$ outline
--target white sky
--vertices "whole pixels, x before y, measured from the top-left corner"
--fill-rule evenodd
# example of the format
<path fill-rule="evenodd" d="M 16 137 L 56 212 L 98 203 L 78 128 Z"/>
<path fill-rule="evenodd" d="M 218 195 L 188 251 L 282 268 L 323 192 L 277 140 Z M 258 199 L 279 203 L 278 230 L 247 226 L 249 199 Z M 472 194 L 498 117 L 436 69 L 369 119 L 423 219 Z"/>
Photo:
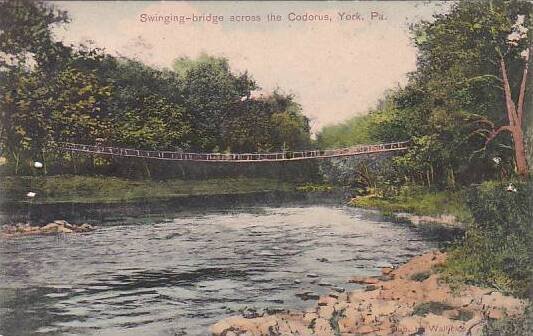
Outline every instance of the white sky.
<path fill-rule="evenodd" d="M 195 57 L 204 52 L 211 55 L 227 57 L 234 71 L 248 71 L 266 92 L 279 87 L 283 92 L 294 94 L 312 123 L 312 128 L 315 132 L 325 125 L 340 122 L 353 116 L 366 113 L 387 90 L 406 83 L 406 73 L 415 70 L 416 51 L 409 39 L 408 24 L 423 19 L 429 19 L 434 12 L 446 10 L 450 3 L 414 1 L 316 2 L 146 2 L 141 1 L 123 2 L 53 2 L 58 7 L 69 12 L 72 22 L 56 30 L 56 37 L 68 43 L 93 42 L 95 46 L 105 48 L 108 52 L 138 59 L 153 66 L 169 67 L 174 59 L 183 56 Z M 195 15 L 210 14 L 223 15 L 225 21 L 218 24 L 206 23 L 185 23 L 141 22 L 141 14 L 154 15 Z M 292 12 L 299 14 L 328 14 L 333 20 L 322 22 L 289 22 L 286 16 Z M 230 15 L 261 15 L 261 23 L 230 23 Z M 337 12 L 359 13 L 364 21 L 340 21 Z M 283 22 L 265 22 L 268 13 L 275 13 L 282 16 Z M 386 20 L 369 20 L 372 11 L 385 15 Z"/>

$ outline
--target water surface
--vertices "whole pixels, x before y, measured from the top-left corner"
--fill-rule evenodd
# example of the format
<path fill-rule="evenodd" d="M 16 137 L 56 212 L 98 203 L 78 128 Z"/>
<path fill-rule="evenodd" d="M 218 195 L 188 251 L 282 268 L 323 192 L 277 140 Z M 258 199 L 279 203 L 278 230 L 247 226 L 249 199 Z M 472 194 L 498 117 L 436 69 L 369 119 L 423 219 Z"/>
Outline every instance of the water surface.
<path fill-rule="evenodd" d="M 412 228 L 387 222 L 371 212 L 352 208 L 332 206 L 306 206 L 302 207 L 252 207 L 226 212 L 216 211 L 130 218 L 120 218 L 100 224 L 96 232 L 64 236 L 34 236 L 0 241 L 0 335 L 208 335 L 208 326 L 224 317 L 244 311 L 248 314 L 254 310 L 299 309 L 313 305 L 314 301 L 296 294 L 310 292 L 320 294 L 357 288 L 346 281 L 351 275 L 378 275 L 380 267 L 398 264 L 434 246 Z"/>

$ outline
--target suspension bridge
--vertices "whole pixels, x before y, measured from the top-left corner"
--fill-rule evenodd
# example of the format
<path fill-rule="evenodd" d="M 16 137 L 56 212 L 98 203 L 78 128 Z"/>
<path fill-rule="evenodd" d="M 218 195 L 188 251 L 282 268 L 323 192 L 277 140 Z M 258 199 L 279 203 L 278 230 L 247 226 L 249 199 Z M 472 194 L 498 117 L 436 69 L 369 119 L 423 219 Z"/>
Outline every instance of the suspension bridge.
<path fill-rule="evenodd" d="M 404 151 L 408 149 L 409 141 L 402 141 L 382 144 L 364 145 L 359 145 L 345 148 L 321 150 L 294 151 L 271 153 L 190 153 L 167 151 L 146 150 L 106 146 L 100 145 L 90 145 L 71 143 L 57 143 L 55 149 L 66 152 L 125 157 L 133 157 L 159 160 L 180 161 L 217 162 L 266 162 L 289 161 L 343 157 L 386 152 Z"/>

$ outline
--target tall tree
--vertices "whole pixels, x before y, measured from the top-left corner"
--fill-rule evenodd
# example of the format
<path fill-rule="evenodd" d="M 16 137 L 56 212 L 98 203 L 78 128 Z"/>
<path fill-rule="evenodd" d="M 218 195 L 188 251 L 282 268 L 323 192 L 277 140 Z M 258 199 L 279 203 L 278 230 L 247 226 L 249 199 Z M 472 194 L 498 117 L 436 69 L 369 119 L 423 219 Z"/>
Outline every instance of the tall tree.
<path fill-rule="evenodd" d="M 227 119 L 237 117 L 239 111 L 246 111 L 242 109 L 241 98 L 250 96 L 250 91 L 256 88 L 256 83 L 245 73 L 236 75 L 232 72 L 226 59 L 203 55 L 197 60 L 182 58 L 175 61 L 174 69 L 182 78 L 182 91 L 186 108 L 194 131 L 191 141 L 194 148 L 207 151 L 224 149 L 224 136 L 227 132 Z"/>
<path fill-rule="evenodd" d="M 517 174 L 526 176 L 528 172 L 524 140 L 524 106 L 526 95 L 531 36 L 532 6 L 531 2 L 515 0 L 511 1 L 493 0 L 489 1 L 463 1 L 453 5 L 449 13 L 437 15 L 434 21 L 421 23 L 416 29 L 415 41 L 419 49 L 417 79 L 424 89 L 438 89 L 431 92 L 434 104 L 441 105 L 450 103 L 470 114 L 469 119 L 482 126 L 475 130 L 475 134 L 483 135 L 484 139 L 483 144 L 488 146 L 501 132 L 508 132 L 512 138 Z"/>

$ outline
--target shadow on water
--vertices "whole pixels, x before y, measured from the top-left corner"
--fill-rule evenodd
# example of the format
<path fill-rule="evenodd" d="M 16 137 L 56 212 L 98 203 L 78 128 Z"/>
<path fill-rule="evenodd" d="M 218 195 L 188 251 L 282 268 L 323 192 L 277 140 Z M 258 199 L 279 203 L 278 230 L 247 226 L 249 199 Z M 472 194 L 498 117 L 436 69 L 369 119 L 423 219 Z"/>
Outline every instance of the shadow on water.
<path fill-rule="evenodd" d="M 8 288 L 0 288 L 1 307 L 0 320 L 0 329 L 4 335 L 34 335 L 36 330 L 54 323 L 68 322 L 78 317 L 63 310 L 54 308 L 55 304 L 63 298 L 53 297 L 65 289 L 46 287 L 34 287 L 30 289 Z"/>
<path fill-rule="evenodd" d="M 237 194 L 201 195 L 193 195 L 164 198 L 153 198 L 143 199 L 135 202 L 119 203 L 85 203 L 69 202 L 33 204 L 29 207 L 27 203 L 9 202 L 0 204 L 0 223 L 26 222 L 28 218 L 34 223 L 47 223 L 56 219 L 64 219 L 74 222 L 101 222 L 126 216 L 143 216 L 151 214 L 157 214 L 161 215 L 183 211 L 203 211 L 229 209 L 240 207 L 248 207 L 258 205 L 274 207 L 289 206 L 296 204 L 301 205 L 324 204 L 341 204 L 344 198 L 342 192 L 316 192 L 312 193 L 277 191 L 268 191 Z"/>
<path fill-rule="evenodd" d="M 245 271 L 225 268 L 212 267 L 214 268 L 205 268 L 199 269 L 189 272 L 177 272 L 172 270 L 150 271 L 140 271 L 127 275 L 116 275 L 91 283 L 86 284 L 88 293 L 91 294 L 106 291 L 125 291 L 140 288 L 154 288 L 180 286 L 195 286 L 198 282 L 205 281 L 209 281 L 222 279 L 229 280 L 238 280 L 242 278 L 246 278 L 249 274 Z"/>

